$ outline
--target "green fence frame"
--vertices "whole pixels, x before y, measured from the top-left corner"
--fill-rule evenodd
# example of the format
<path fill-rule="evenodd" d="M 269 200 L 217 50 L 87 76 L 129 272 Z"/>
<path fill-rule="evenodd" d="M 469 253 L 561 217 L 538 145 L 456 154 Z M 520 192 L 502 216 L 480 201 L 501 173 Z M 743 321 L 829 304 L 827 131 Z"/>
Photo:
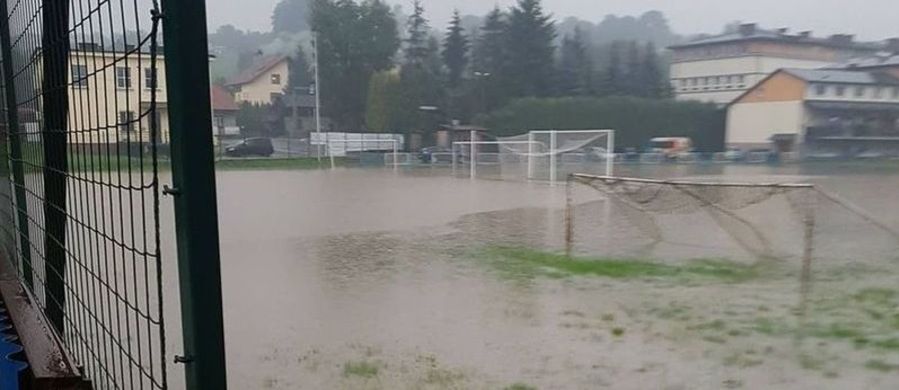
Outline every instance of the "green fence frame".
<path fill-rule="evenodd" d="M 174 188 L 169 191 L 175 197 L 175 206 L 184 344 L 184 355 L 178 359 L 186 366 L 186 382 L 189 389 L 206 390 L 226 389 L 225 353 L 222 308 L 221 273 L 210 94 L 208 86 L 209 74 L 205 0 L 164 0 L 163 35 L 169 37 L 177 37 L 166 42 L 165 47 L 168 89 L 169 121 L 171 136 L 172 169 Z"/>

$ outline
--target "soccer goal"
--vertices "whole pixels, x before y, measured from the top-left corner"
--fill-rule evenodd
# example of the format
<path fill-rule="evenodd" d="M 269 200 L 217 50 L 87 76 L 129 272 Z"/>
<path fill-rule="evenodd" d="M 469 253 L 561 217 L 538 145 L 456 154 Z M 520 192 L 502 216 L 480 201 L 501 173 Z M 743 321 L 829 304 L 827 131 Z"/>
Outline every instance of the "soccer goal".
<path fill-rule="evenodd" d="M 463 141 L 453 143 L 452 152 L 454 173 L 458 165 L 469 164 L 469 175 L 475 178 L 478 172 L 477 165 L 499 165 L 503 169 L 517 172 L 516 167 L 522 167 L 524 171 L 520 174 L 531 180 L 547 180 L 554 184 L 563 172 L 580 171 L 590 171 L 612 176 L 614 172 L 614 160 L 615 130 L 535 130 L 516 136 L 500 137 L 493 141 Z"/>
<path fill-rule="evenodd" d="M 529 180 L 545 179 L 555 184 L 565 167 L 577 166 L 576 171 L 585 171 L 585 168 L 594 168 L 589 170 L 608 176 L 614 175 L 615 145 L 615 131 L 608 129 L 598 129 L 594 130 L 532 130 L 517 136 L 499 138 L 505 145 L 500 151 L 526 157 L 527 165 L 527 176 Z"/>
<path fill-rule="evenodd" d="M 812 264 L 821 272 L 836 272 L 847 267 L 879 268 L 888 266 L 897 260 L 899 232 L 860 207 L 812 184 L 793 182 L 720 182 L 712 180 L 660 180 L 579 174 L 567 176 L 564 216 L 564 250 L 568 257 L 588 256 L 621 259 L 644 259 L 669 264 L 683 264 L 705 259 L 698 267 L 700 272 L 721 272 L 720 276 L 737 276 L 744 271 L 748 276 L 760 269 L 770 269 L 773 274 L 800 276 L 799 290 L 804 304 L 811 280 Z M 728 264 L 743 264 L 735 268 Z"/>

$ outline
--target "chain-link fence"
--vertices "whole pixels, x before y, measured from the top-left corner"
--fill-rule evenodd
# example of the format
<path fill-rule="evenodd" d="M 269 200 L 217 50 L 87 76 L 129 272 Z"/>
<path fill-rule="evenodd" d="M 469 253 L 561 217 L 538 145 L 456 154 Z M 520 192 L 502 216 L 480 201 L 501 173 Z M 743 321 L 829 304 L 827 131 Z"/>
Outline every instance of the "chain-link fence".
<path fill-rule="evenodd" d="M 167 387 L 161 281 L 158 145 L 168 142 L 167 116 L 162 72 L 164 68 L 157 40 L 161 14 L 156 2 L 133 0 L 2 0 L 2 44 L 5 136 L 8 146 L 3 165 L 10 167 L 11 182 L 0 191 L 3 245 L 12 265 L 68 351 L 96 389 L 163 389 Z"/>

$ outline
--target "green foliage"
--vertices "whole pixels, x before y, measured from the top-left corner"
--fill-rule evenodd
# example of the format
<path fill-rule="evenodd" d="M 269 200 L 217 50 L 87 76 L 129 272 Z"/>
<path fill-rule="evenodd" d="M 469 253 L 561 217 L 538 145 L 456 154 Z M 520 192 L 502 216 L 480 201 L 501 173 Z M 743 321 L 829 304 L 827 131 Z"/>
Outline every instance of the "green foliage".
<path fill-rule="evenodd" d="M 725 123 L 725 112 L 712 104 L 666 100 L 656 100 L 631 97 L 581 98 L 567 98 L 531 99 L 518 100 L 499 110 L 477 120 L 498 135 L 509 135 L 521 133 L 523 129 L 616 129 L 616 147 L 630 147 L 643 148 L 651 138 L 662 136 L 680 136 L 691 137 L 698 151 L 717 151 L 722 149 Z"/>
<path fill-rule="evenodd" d="M 448 72 L 447 79 L 450 88 L 454 88 L 459 86 L 468 62 L 468 56 L 469 44 L 468 39 L 464 33 L 464 29 L 461 24 L 461 18 L 457 9 L 454 13 L 445 37 L 442 54 L 443 60 Z"/>
<path fill-rule="evenodd" d="M 369 87 L 366 115 L 366 123 L 368 130 L 376 132 L 386 132 L 395 131 L 402 127 L 401 118 L 399 118 L 400 110 L 403 100 L 402 89 L 400 78 L 396 71 L 385 71 L 374 74 L 371 79 Z"/>
<path fill-rule="evenodd" d="M 390 8 L 380 0 L 368 0 L 358 3 L 352 0 L 314 0 L 312 7 L 311 25 L 318 35 L 317 40 L 319 60 L 322 107 L 324 115 L 331 118 L 340 130 L 359 130 L 364 122 L 368 85 L 373 73 L 393 68 L 393 58 L 400 45 L 396 22 Z"/>
<path fill-rule="evenodd" d="M 308 22 L 310 5 L 308 0 L 281 0 L 275 7 L 272 16 L 272 30 L 276 33 L 286 32 L 293 33 L 309 30 L 309 26 Z"/>
<path fill-rule="evenodd" d="M 266 120 L 267 113 L 269 110 L 269 105 L 263 105 L 246 102 L 242 102 L 236 117 L 237 124 L 241 129 L 241 133 L 245 135 L 256 135 L 265 134 L 267 129 Z"/>
<path fill-rule="evenodd" d="M 300 89 L 304 89 L 310 87 L 314 82 L 314 80 L 308 60 L 302 46 L 298 46 L 296 53 L 290 60 L 289 65 L 289 83 L 287 87 L 288 93 L 292 93 Z"/>
<path fill-rule="evenodd" d="M 581 29 L 575 29 L 573 36 L 566 35 L 562 42 L 559 69 L 559 91 L 562 96 L 571 96 L 592 95 L 594 91 L 594 81 L 593 77 L 594 69 L 592 61 L 587 52 L 587 43 Z"/>
<path fill-rule="evenodd" d="M 545 97 L 554 94 L 555 52 L 554 41 L 556 36 L 554 23 L 549 15 L 544 14 L 539 0 L 518 0 L 517 4 L 511 10 L 504 40 L 506 45 L 504 67 L 501 72 L 507 76 L 509 81 L 508 88 L 512 97 Z"/>

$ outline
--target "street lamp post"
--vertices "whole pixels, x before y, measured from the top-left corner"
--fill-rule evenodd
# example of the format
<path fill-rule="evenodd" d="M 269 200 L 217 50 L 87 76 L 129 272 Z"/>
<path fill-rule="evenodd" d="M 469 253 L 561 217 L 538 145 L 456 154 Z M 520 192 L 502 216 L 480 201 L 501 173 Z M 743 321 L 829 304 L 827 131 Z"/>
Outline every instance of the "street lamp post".
<path fill-rule="evenodd" d="M 480 84 L 481 100 L 482 109 L 485 114 L 488 111 L 486 95 L 486 79 L 492 76 L 493 73 L 476 71 L 472 74 L 481 81 L 478 83 Z"/>

